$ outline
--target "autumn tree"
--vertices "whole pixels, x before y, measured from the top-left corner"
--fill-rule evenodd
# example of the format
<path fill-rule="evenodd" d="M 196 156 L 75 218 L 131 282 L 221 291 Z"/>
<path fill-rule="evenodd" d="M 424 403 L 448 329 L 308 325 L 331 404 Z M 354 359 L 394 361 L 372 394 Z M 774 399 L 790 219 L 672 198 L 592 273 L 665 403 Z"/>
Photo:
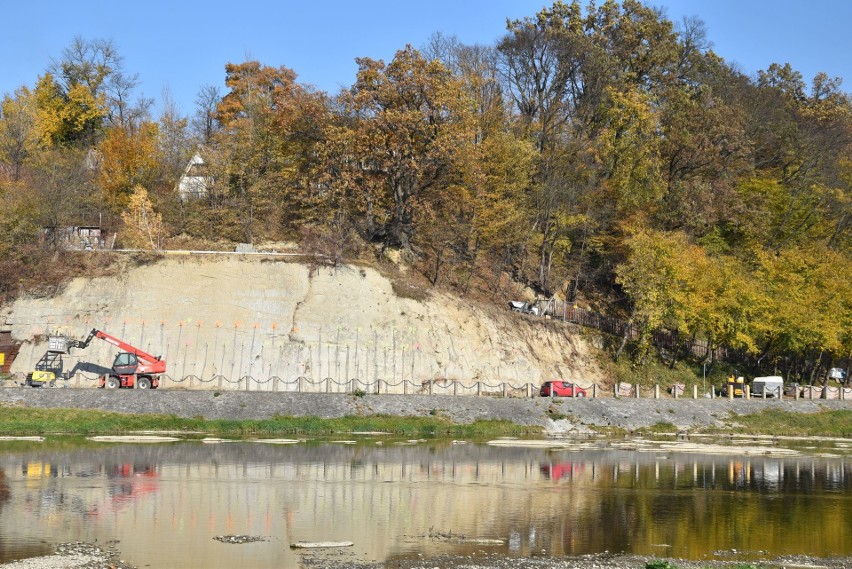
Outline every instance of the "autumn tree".
<path fill-rule="evenodd" d="M 37 153 L 28 164 L 26 178 L 7 184 L 0 183 L 0 193 L 4 198 L 4 215 L 11 240 L 19 244 L 24 243 L 31 245 L 40 244 L 46 249 L 52 251 L 60 245 L 65 227 L 97 218 L 97 204 L 92 198 L 92 175 L 85 162 L 85 153 L 78 151 L 52 149 Z"/>
<path fill-rule="evenodd" d="M 645 228 L 638 228 L 627 241 L 629 252 L 626 261 L 618 266 L 616 281 L 620 285 L 631 300 L 633 307 L 628 326 L 636 325 L 641 333 L 638 342 L 638 359 L 644 362 L 651 352 L 653 332 L 672 321 L 675 316 L 679 285 L 677 255 L 687 244 L 682 234 L 667 235 Z M 616 355 L 617 359 L 626 345 L 628 337 L 626 334 Z"/>
<path fill-rule="evenodd" d="M 673 25 L 656 11 L 636 1 L 628 0 L 620 3 L 610 0 L 599 6 L 557 2 L 531 17 L 508 22 L 508 32 L 498 45 L 506 87 L 516 106 L 520 128 L 535 141 L 541 154 L 534 186 L 535 218 L 530 222 L 539 234 L 534 245 L 538 259 L 537 288 L 548 294 L 563 277 L 551 278 L 552 269 L 574 262 L 573 277 L 575 283 L 588 277 L 592 251 L 600 251 L 601 240 L 593 238 L 595 233 L 617 231 L 618 215 L 637 206 L 639 201 L 660 199 L 660 158 L 656 134 L 659 128 L 657 91 L 676 71 L 680 51 Z"/>
<path fill-rule="evenodd" d="M 254 60 L 240 64 L 227 64 L 226 69 L 226 85 L 230 90 L 218 104 L 216 121 L 223 129 L 218 136 L 218 177 L 226 190 L 219 195 L 235 201 L 244 239 L 251 242 L 258 237 L 276 235 L 283 231 L 293 231 L 302 217 L 304 202 L 313 191 L 308 173 L 313 155 L 312 148 L 320 138 L 328 113 L 324 95 L 297 83 L 295 73 L 286 67 L 274 68 L 263 66 Z"/>
<path fill-rule="evenodd" d="M 158 126 L 154 123 L 147 123 L 134 130 L 116 127 L 109 130 L 105 138 L 98 146 L 100 157 L 97 179 L 106 201 L 119 212 L 127 205 L 134 190 L 138 186 L 152 185 L 157 176 L 159 167 Z"/>
<path fill-rule="evenodd" d="M 427 266 L 449 265 L 459 276 L 462 291 L 467 290 L 472 272 L 491 273 L 483 276 L 493 283 L 499 282 L 499 274 L 525 264 L 529 245 L 533 237 L 529 224 L 531 206 L 528 193 L 532 186 L 537 157 L 535 146 L 510 126 L 511 114 L 500 74 L 498 53 L 494 47 L 462 44 L 457 38 L 435 34 L 430 39 L 424 54 L 428 58 L 440 60 L 461 82 L 466 96 L 471 100 L 475 131 L 473 142 L 456 162 L 458 176 L 452 207 L 443 207 L 434 234 L 441 239 L 428 239 L 432 258 Z"/>
<path fill-rule="evenodd" d="M 852 287 L 848 278 L 851 266 L 849 256 L 826 248 L 824 244 L 809 244 L 781 250 L 778 254 L 765 252 L 759 254 L 755 275 L 764 288 L 770 302 L 761 319 L 759 356 L 779 358 L 786 355 L 799 363 L 801 372 L 810 372 L 807 378 L 812 381 L 815 369 L 823 359 L 838 359 L 848 355 L 852 317 Z"/>
<path fill-rule="evenodd" d="M 397 52 L 391 64 L 366 58 L 356 60 L 359 66 L 356 83 L 339 97 L 344 114 L 332 133 L 325 154 L 333 159 L 329 171 L 336 174 L 326 180 L 340 204 L 346 208 L 366 238 L 407 249 L 412 246 L 418 223 L 428 223 L 441 206 L 445 191 L 452 180 L 455 162 L 473 143 L 473 126 L 470 101 L 464 94 L 462 83 L 438 60 L 428 61 L 416 50 L 408 46 Z"/>
<path fill-rule="evenodd" d="M 753 89 L 746 130 L 756 148 L 754 159 L 757 166 L 756 180 L 761 182 L 749 185 L 746 197 L 760 202 L 768 215 L 762 219 L 764 246 L 777 250 L 809 240 L 834 240 L 848 233 L 843 204 L 848 200 L 849 179 L 846 170 L 852 137 L 852 105 L 848 96 L 840 90 L 840 81 L 818 73 L 809 91 L 801 74 L 787 65 L 774 64 L 760 74 L 756 85 Z"/>
<path fill-rule="evenodd" d="M 41 143 L 46 146 L 67 146 L 76 144 L 89 145 L 93 143 L 106 115 L 105 98 L 102 93 L 94 93 L 84 84 L 72 84 L 66 89 L 48 73 L 39 78 L 34 92 L 38 108 L 37 125 L 40 135 Z"/>
<path fill-rule="evenodd" d="M 5 165 L 10 179 L 15 182 L 20 179 L 24 165 L 33 159 L 39 144 L 39 135 L 36 127 L 37 111 L 33 94 L 25 87 L 21 87 L 14 93 L 14 97 L 6 95 L 0 103 L 0 165 Z"/>
<path fill-rule="evenodd" d="M 142 185 L 137 185 L 132 189 L 127 206 L 121 214 L 124 229 L 121 238 L 126 247 L 154 250 L 159 250 L 164 236 L 164 228 L 161 215 L 155 211 L 146 189 Z"/>

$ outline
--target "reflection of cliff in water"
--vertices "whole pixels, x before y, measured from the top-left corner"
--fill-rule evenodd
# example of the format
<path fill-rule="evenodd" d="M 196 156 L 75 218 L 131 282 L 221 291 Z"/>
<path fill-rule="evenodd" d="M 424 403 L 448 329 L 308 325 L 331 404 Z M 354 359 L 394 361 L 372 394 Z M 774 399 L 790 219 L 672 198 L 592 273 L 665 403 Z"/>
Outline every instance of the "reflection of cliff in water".
<path fill-rule="evenodd" d="M 193 554 L 204 567 L 229 566 L 231 549 L 220 559 L 208 560 L 211 536 L 222 534 L 268 535 L 284 542 L 352 539 L 372 559 L 473 552 L 483 546 L 430 538 L 430 530 L 477 538 L 504 539 L 505 545 L 495 549 L 508 553 L 579 554 L 606 551 L 674 555 L 696 559 L 720 549 L 765 550 L 777 554 L 852 554 L 852 510 L 845 506 L 852 491 L 852 458 L 709 456 L 589 448 L 573 452 L 438 442 L 399 445 L 374 439 L 357 445 L 314 443 L 281 446 L 256 443 L 203 444 L 195 442 L 155 445 L 116 444 L 74 451 L 46 446 L 24 452 L 0 454 L 0 466 L 50 463 L 49 475 L 37 479 L 35 465 L 19 485 L 26 494 L 25 513 L 34 528 L 44 529 L 46 520 L 58 520 L 82 533 L 117 535 L 136 563 L 162 567 L 169 556 Z M 259 557 L 242 560 L 244 566 L 294 566 L 288 552 L 273 543 L 253 546 Z M 755 534 L 762 536 L 759 547 L 752 542 Z M 19 466 L 6 472 L 24 474 Z M 145 545 L 156 541 L 157 552 Z M 819 526 L 819 536 L 809 530 Z"/>

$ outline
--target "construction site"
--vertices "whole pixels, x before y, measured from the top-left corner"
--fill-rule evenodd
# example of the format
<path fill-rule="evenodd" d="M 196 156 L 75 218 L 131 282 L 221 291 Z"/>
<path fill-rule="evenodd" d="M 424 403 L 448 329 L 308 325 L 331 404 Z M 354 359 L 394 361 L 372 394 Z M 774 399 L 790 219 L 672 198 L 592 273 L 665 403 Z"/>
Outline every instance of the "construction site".
<path fill-rule="evenodd" d="M 0 311 L 0 329 L 16 353 L 3 364 L 8 384 L 33 382 L 73 387 L 100 387 L 114 367 L 116 350 L 140 356 L 138 362 L 160 367 L 143 375 L 147 381 L 140 387 L 155 387 L 154 375 L 167 387 L 256 391 L 367 391 L 393 393 L 430 393 L 441 389 L 457 393 L 527 394 L 547 379 L 568 378 L 584 385 L 603 384 L 606 379 L 595 362 L 594 349 L 573 325 L 542 320 L 504 310 L 480 306 L 437 292 L 421 300 L 396 295 L 392 282 L 371 268 L 352 266 L 316 269 L 272 256 L 211 256 L 181 255 L 125 270 L 119 276 L 75 279 L 52 297 L 24 297 Z M 51 350 L 51 340 L 63 342 L 59 350 Z"/>

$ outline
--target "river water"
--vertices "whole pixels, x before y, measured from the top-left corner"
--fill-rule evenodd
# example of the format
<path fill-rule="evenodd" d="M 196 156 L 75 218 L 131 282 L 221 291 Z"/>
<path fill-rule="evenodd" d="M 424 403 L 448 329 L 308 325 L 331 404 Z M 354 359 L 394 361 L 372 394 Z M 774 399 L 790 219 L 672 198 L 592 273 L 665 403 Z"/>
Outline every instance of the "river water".
<path fill-rule="evenodd" d="M 609 551 L 699 560 L 732 557 L 758 560 L 787 554 L 852 555 L 852 451 L 847 444 L 743 454 L 709 454 L 693 446 L 683 453 L 675 447 L 593 440 L 565 449 L 447 441 L 402 441 L 366 435 L 355 440 L 311 440 L 289 445 L 245 441 L 213 444 L 194 440 L 158 444 L 104 443 L 75 438 L 0 442 L 0 562 L 52 553 L 54 544 L 67 541 L 107 542 L 116 539 L 124 560 L 141 567 L 274 568 L 299 566 L 305 551 L 290 549 L 295 542 L 350 541 L 355 545 L 332 551 L 340 560 L 382 561 L 448 553 L 563 556 Z M 254 543 L 230 544 L 214 540 L 214 536 L 247 535 L 264 538 Z"/>

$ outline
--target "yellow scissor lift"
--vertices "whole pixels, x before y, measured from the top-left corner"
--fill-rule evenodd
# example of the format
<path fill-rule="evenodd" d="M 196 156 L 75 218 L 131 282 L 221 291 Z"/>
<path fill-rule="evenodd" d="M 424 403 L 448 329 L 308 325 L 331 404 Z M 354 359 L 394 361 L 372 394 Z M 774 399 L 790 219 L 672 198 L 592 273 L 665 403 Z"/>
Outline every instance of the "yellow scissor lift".
<path fill-rule="evenodd" d="M 64 367 L 63 355 L 69 353 L 70 344 L 67 337 L 61 336 L 50 336 L 48 342 L 48 349 L 36 364 L 35 369 L 31 372 L 27 374 L 24 385 L 35 387 L 41 387 L 46 384 L 53 387 L 57 377 L 62 375 Z"/>

